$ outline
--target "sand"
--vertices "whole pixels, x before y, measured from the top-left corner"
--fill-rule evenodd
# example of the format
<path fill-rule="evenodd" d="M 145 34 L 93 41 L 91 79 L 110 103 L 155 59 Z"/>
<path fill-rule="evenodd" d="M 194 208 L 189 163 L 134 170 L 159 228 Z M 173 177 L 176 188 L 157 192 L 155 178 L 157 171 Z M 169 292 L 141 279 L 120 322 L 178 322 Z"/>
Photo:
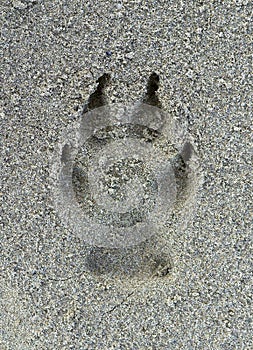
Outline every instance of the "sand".
<path fill-rule="evenodd" d="M 250 211 L 252 198 L 252 141 L 252 60 L 251 37 L 252 5 L 250 1 L 118 1 L 51 1 L 2 0 L 0 5 L 1 41 L 1 99 L 0 122 L 1 147 L 0 294 L 0 350 L 87 349 L 205 349 L 252 349 L 252 231 Z M 105 73 L 111 74 L 111 82 L 106 88 L 107 103 L 132 103 L 145 100 L 148 79 L 154 71 L 161 78 L 157 96 L 163 110 L 171 117 L 185 125 L 195 144 L 201 168 L 202 185 L 195 192 L 194 211 L 186 227 L 170 230 L 169 218 L 160 235 L 155 236 L 146 250 L 145 244 L 131 251 L 108 252 L 100 248 L 89 246 L 61 220 L 52 195 L 51 166 L 50 160 L 65 130 L 77 122 L 90 95 L 96 91 L 98 79 Z M 159 270 L 158 261 L 165 270 Z"/>

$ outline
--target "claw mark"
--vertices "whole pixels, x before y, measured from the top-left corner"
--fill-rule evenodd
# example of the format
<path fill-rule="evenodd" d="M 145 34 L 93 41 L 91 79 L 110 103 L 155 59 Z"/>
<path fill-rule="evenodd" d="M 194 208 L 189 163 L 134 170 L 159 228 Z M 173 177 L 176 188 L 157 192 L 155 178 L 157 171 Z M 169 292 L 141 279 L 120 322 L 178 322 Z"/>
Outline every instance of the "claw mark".
<path fill-rule="evenodd" d="M 148 104 L 151 105 L 161 108 L 161 104 L 157 95 L 156 92 L 159 88 L 159 77 L 155 72 L 150 75 L 147 85 L 147 89 L 145 97 L 143 102 Z"/>
<path fill-rule="evenodd" d="M 84 106 L 83 111 L 83 113 L 85 113 L 90 110 L 100 107 L 106 104 L 106 98 L 104 92 L 105 89 L 108 85 L 110 80 L 110 74 L 106 73 L 105 73 L 100 77 L 96 81 L 98 84 L 97 88 L 94 93 L 91 94 L 88 100 L 88 103 Z"/>

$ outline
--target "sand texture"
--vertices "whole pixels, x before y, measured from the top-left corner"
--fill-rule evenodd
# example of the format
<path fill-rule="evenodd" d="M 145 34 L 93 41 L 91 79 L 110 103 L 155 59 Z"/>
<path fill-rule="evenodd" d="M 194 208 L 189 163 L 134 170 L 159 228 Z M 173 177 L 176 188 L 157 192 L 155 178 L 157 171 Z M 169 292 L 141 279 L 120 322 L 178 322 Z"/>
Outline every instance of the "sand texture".
<path fill-rule="evenodd" d="M 1 154 L 0 177 L 0 350 L 84 350 L 88 349 L 165 350 L 248 350 L 253 349 L 252 304 L 252 90 L 252 2 L 247 0 L 209 1 L 181 1 L 177 0 L 161 1 L 0 0 L 1 41 L 0 46 L 0 146 Z M 86 128 L 83 114 L 106 104 L 132 105 L 141 101 L 159 108 L 167 115 L 164 135 L 175 139 L 170 143 L 158 136 L 159 114 L 144 127 L 135 124 L 124 129 L 132 142 L 124 146 L 118 126 L 101 132 L 96 139 L 87 137 L 87 144 L 97 164 L 93 171 L 98 175 L 99 161 L 112 152 L 114 159 L 108 166 L 108 176 L 114 175 L 114 183 L 105 178 L 111 196 L 120 201 L 123 197 L 135 206 L 141 195 L 149 195 L 139 211 L 132 211 L 133 220 L 126 216 L 114 216 L 109 209 L 103 216 L 89 194 L 83 173 L 90 162 L 75 146 L 74 126 Z M 164 207 L 155 214 L 160 218 L 153 226 L 132 233 L 148 234 L 148 240 L 131 245 L 139 236 L 131 236 L 132 241 L 115 238 L 114 245 L 97 246 L 110 230 L 93 230 L 99 237 L 87 243 L 81 234 L 75 234 L 75 213 L 70 225 L 65 219 L 64 202 L 69 193 L 56 205 L 55 182 L 59 173 L 58 160 L 67 167 L 61 174 L 69 174 L 68 164 L 75 165 L 74 188 L 80 203 L 85 195 L 86 201 L 82 208 L 89 215 L 106 225 L 105 218 L 128 232 L 131 225 L 140 223 L 153 209 L 156 198 L 170 198 L 174 212 L 166 201 L 168 216 L 162 216 Z M 171 191 L 159 190 L 163 173 L 156 172 L 155 164 L 164 157 L 171 157 L 174 169 Z M 126 164 L 121 163 L 116 148 L 117 142 L 121 142 L 122 154 L 143 152 L 150 167 L 145 167 L 141 160 L 132 159 Z M 143 193 L 135 190 L 134 181 L 138 184 L 147 183 Z M 180 148 L 186 164 L 181 164 L 177 153 Z M 69 149 L 65 144 L 64 137 L 74 140 Z M 153 140 L 158 148 L 157 154 L 150 151 Z M 126 170 L 124 183 L 120 181 L 122 167 Z M 120 185 L 125 185 L 126 195 L 118 191 Z M 98 189 L 98 184 L 91 176 L 93 188 Z M 103 132 L 111 132 L 109 142 Z M 105 198 L 97 196 L 98 203 Z M 56 196 L 61 196 L 64 186 Z"/>

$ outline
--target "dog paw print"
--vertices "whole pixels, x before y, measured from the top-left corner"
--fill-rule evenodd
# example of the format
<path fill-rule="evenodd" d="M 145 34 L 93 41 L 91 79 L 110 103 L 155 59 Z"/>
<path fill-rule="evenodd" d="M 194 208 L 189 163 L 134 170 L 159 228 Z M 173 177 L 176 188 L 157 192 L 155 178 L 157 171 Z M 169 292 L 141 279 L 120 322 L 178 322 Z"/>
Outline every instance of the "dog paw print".
<path fill-rule="evenodd" d="M 157 94 L 159 86 L 159 76 L 154 72 L 149 78 L 146 93 L 142 102 L 131 104 L 106 104 L 106 87 L 111 83 L 109 74 L 105 74 L 97 80 L 97 88 L 89 98 L 77 121 L 64 130 L 53 157 L 52 165 L 53 193 L 55 205 L 62 222 L 90 248 L 86 258 L 86 266 L 90 273 L 102 275 L 125 276 L 165 276 L 169 274 L 173 266 L 170 253 L 164 253 L 166 244 L 166 231 L 171 218 L 181 215 L 185 224 L 190 217 L 193 195 L 198 191 L 200 175 L 198 155 L 192 138 L 177 120 L 163 110 Z M 179 232 L 181 223 L 176 223 Z"/>

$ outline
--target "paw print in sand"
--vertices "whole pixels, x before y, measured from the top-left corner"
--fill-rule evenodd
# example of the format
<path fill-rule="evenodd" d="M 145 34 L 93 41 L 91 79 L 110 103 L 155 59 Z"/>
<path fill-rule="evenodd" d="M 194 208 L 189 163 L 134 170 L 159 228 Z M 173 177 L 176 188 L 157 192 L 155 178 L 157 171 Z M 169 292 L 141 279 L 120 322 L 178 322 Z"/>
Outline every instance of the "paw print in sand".
<path fill-rule="evenodd" d="M 62 222 L 90 248 L 86 261 L 86 267 L 92 274 L 109 274 L 117 276 L 166 276 L 172 267 L 171 255 L 166 247 L 166 230 L 174 224 L 179 233 L 191 216 L 194 198 L 200 183 L 199 161 L 192 137 L 177 121 L 161 109 L 161 104 L 156 94 L 159 84 L 159 77 L 154 72 L 149 78 L 146 95 L 143 102 L 132 104 L 106 104 L 105 91 L 110 79 L 108 73 L 99 78 L 96 91 L 91 95 L 78 120 L 64 131 L 53 158 L 52 175 L 54 186 L 54 198 L 56 207 Z"/>

